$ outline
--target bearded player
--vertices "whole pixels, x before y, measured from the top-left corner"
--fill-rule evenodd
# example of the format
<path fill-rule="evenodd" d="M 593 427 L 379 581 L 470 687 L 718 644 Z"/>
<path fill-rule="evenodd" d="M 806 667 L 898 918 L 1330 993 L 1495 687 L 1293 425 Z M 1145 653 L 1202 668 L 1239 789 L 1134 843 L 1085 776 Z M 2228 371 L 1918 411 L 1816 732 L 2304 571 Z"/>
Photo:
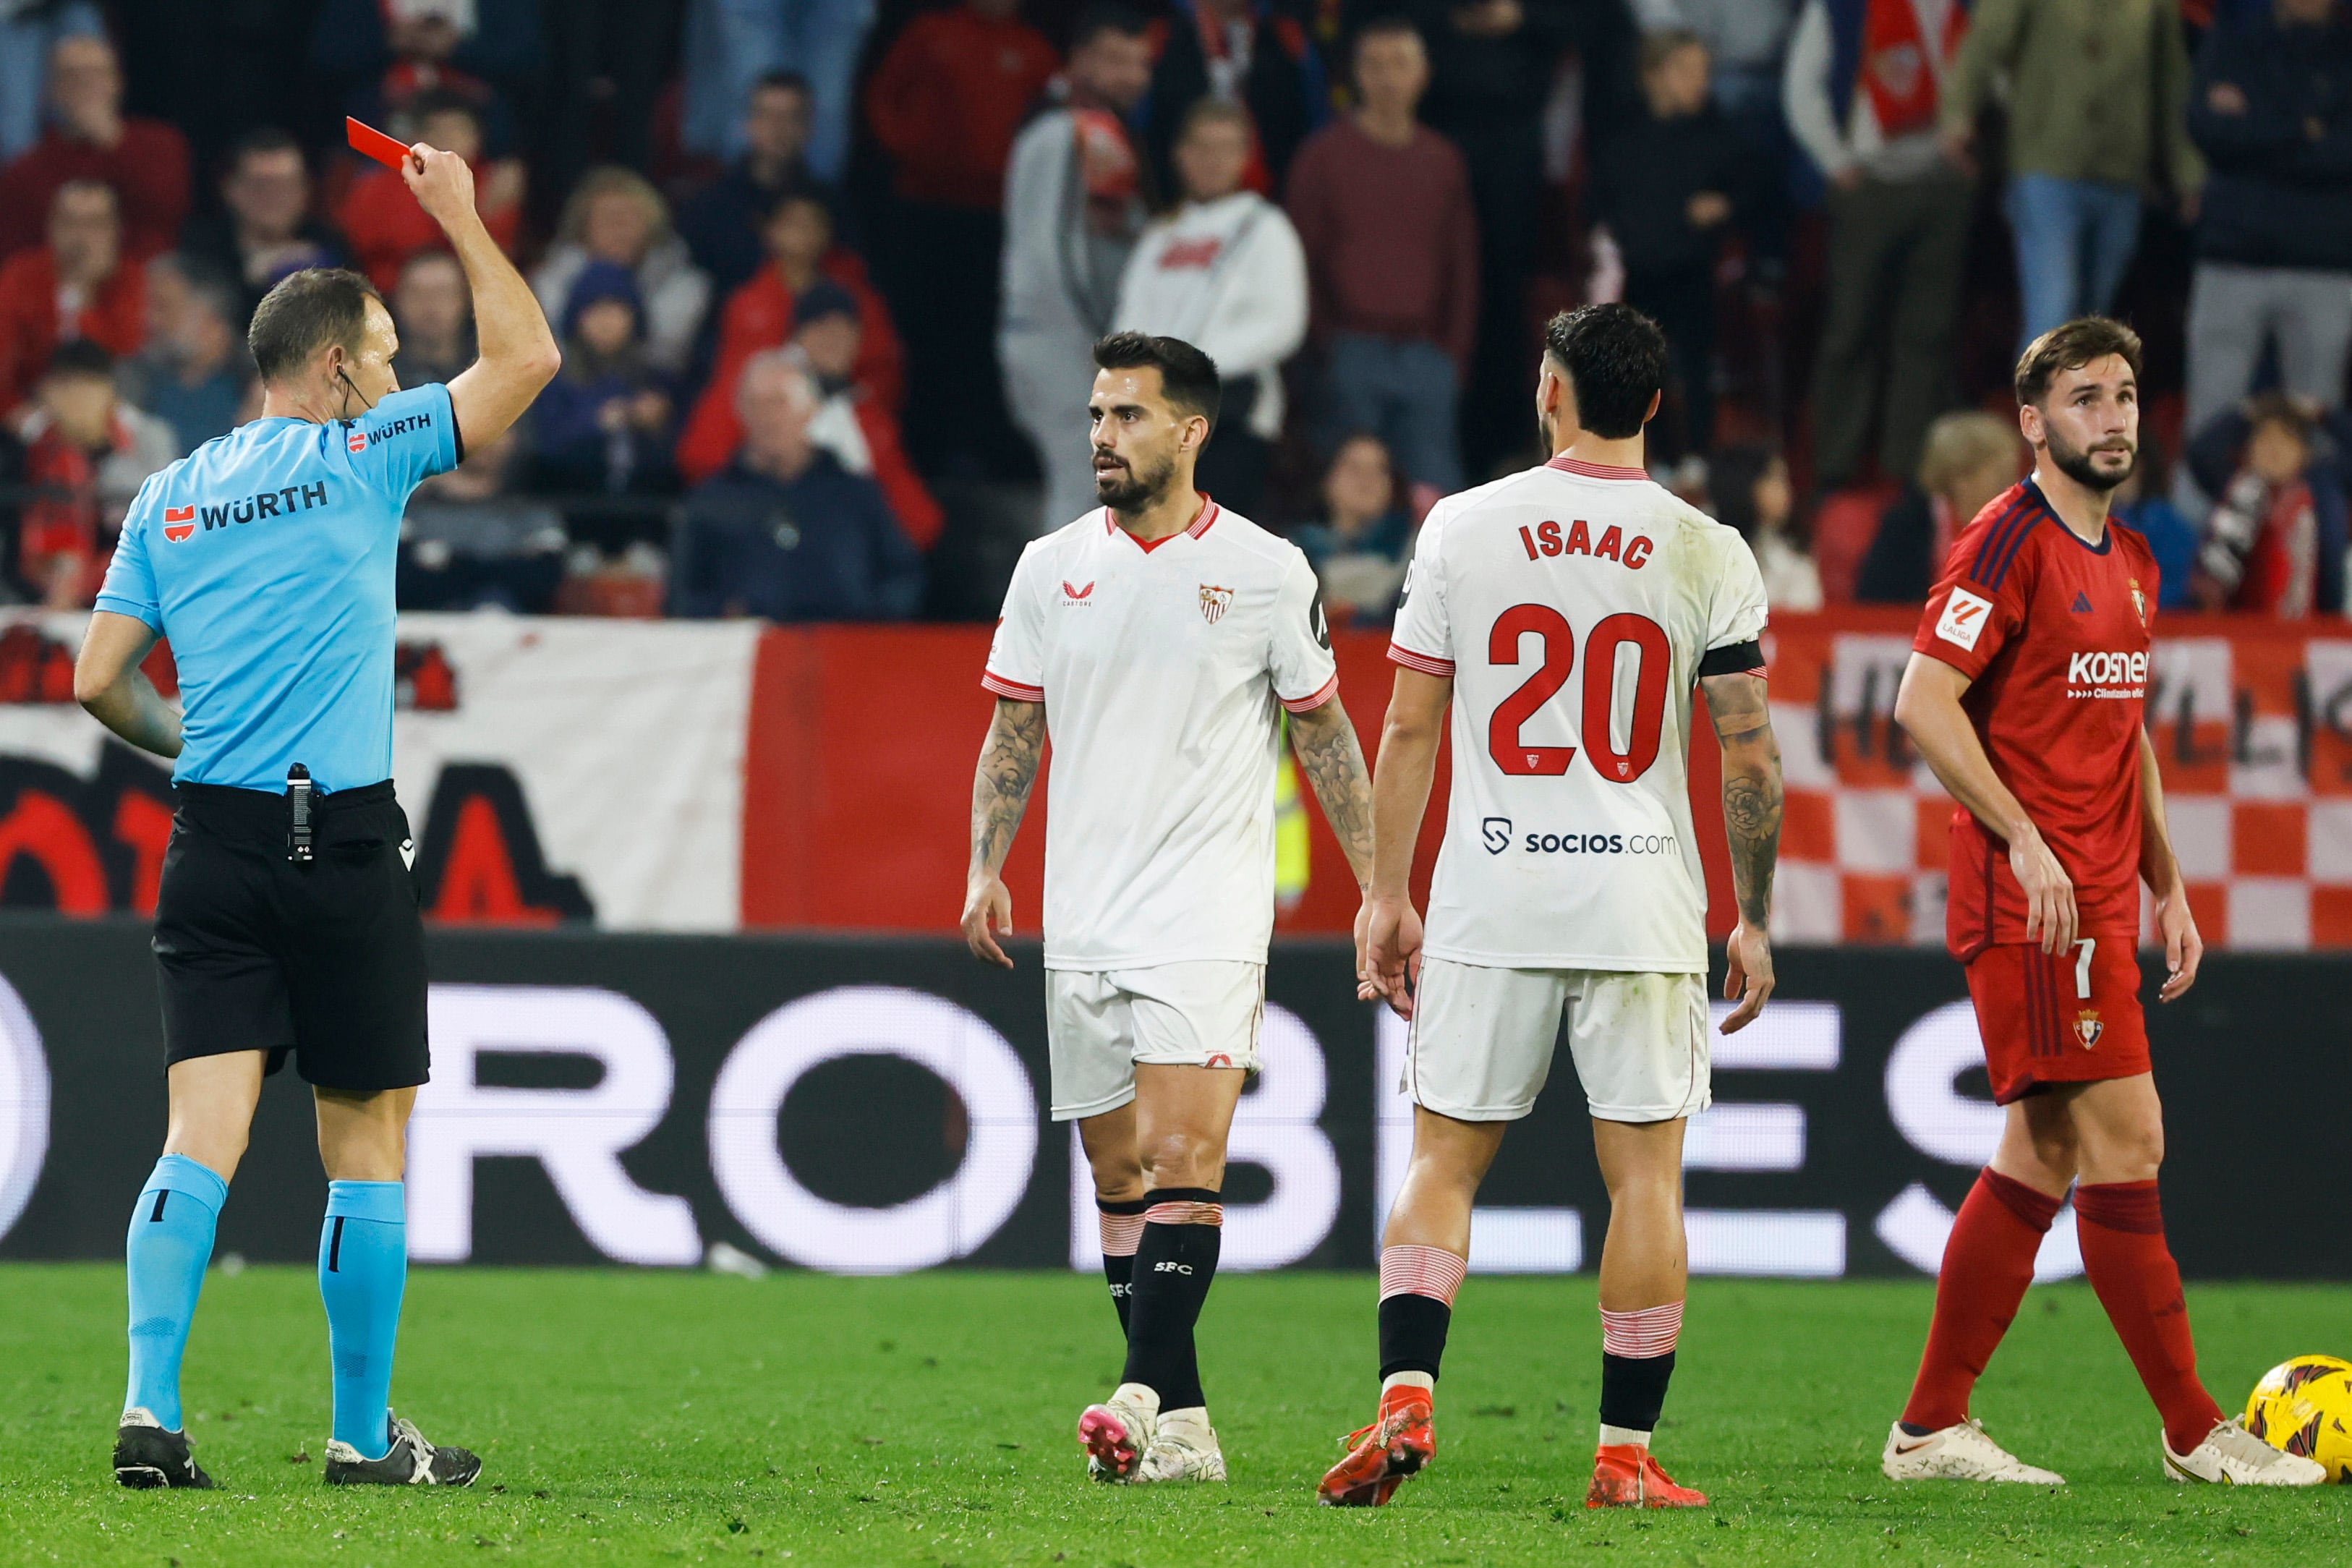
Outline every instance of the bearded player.
<path fill-rule="evenodd" d="M 977 957 L 1010 968 L 997 938 L 1012 929 L 1011 899 L 1000 876 L 1050 733 L 1055 750 L 1046 842 L 1044 927 L 1053 1119 L 1076 1121 L 1096 1188 L 1105 1270 L 1128 1346 L 1118 1388 L 1078 1422 L 1092 1475 L 1114 1482 L 1224 1480 L 1226 1468 L 1206 1410 L 1193 1333 L 1218 1263 L 1226 1138 L 1244 1079 L 1256 1066 L 1275 890 L 1276 779 L 1286 709 L 1297 759 L 1361 884 L 1370 867 L 1370 784 L 1357 737 L 1343 708 L 1313 571 L 1299 550 L 1196 492 L 1193 468 L 1218 416 L 1219 374 L 1207 354 L 1177 339 L 1121 332 L 1097 342 L 1089 416 L 1098 508 L 1026 548 L 1015 571 L 982 682 L 998 700 L 975 779 L 964 933 Z"/>
<path fill-rule="evenodd" d="M 2146 542 L 2108 517 L 2109 498 L 2137 465 L 2140 339 L 2114 321 L 2084 317 L 2060 326 L 2029 344 L 2014 374 L 2021 427 L 2036 456 L 2033 475 L 1992 501 L 1957 540 L 1927 604 L 1896 702 L 1896 718 L 1960 808 L 1951 818 L 1948 946 L 1966 968 L 1995 1099 L 2006 1109 L 2001 1142 L 1961 1207 L 1946 1246 L 1928 1342 L 1911 1396 L 1883 1452 L 1888 1477 L 2058 1485 L 2063 1478 L 2011 1458 L 1969 1415 L 1970 1392 L 2020 1306 L 2042 1240 L 2073 1184 L 2082 1258 L 2091 1283 L 2162 1417 L 2162 1468 L 2172 1480 L 2265 1485 L 2315 1485 L 2326 1474 L 2313 1460 L 2283 1453 L 2227 1419 L 2199 1380 L 2179 1272 L 2164 1237 L 2157 1181 L 2164 1134 L 2138 992 L 2139 879 L 2152 889 L 2168 972 L 2158 996 L 2171 1003 L 2193 984 L 2203 949 L 2168 835 L 2157 755 L 2143 726 L 2158 573 Z"/>
<path fill-rule="evenodd" d="M 1433 1395 L 1456 1293 L 1467 1268 L 1474 1198 L 1510 1123 L 1533 1110 L 1564 1021 L 1612 1206 L 1598 1281 L 1603 1331 L 1600 1436 L 1587 1506 L 1701 1507 L 1706 1497 L 1670 1480 L 1648 1448 L 1673 1370 L 1687 1278 L 1681 1180 L 1685 1123 L 1710 1102 L 1705 885 L 1689 809 L 1685 761 L 1695 686 L 1703 689 L 1723 748 L 1724 809 L 1740 921 L 1730 940 L 1727 1033 L 1755 1018 L 1774 984 L 1767 921 L 1783 793 L 1759 652 L 1768 605 L 1757 564 L 1740 536 L 1675 500 L 1643 471 L 1643 429 L 1657 408 L 1669 359 L 1658 327 L 1628 306 L 1606 303 L 1559 316 L 1548 327 L 1536 400 L 1550 463 L 1442 501 L 1423 526 L 1389 654 L 1398 668 L 1374 790 L 1375 869 L 1359 929 L 1361 994 L 1384 995 L 1412 1024 L 1406 1085 L 1415 1104 L 1413 1153 L 1383 1234 L 1378 1311 L 1381 1406 L 1318 1489 L 1327 1504 L 1377 1507 L 1434 1457 Z M 1424 935 L 1406 883 L 1450 707 L 1454 763 L 1448 819 Z"/>

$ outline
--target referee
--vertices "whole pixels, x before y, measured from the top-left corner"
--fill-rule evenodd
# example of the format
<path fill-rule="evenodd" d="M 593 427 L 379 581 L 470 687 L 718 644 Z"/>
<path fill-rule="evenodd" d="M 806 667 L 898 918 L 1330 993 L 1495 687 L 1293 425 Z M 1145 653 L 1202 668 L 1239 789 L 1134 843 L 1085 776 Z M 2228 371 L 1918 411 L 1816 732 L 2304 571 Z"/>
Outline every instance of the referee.
<path fill-rule="evenodd" d="M 323 1474 L 330 1483 L 468 1485 L 481 1469 L 473 1453 L 432 1444 L 387 1404 L 406 1266 L 403 1184 L 405 1122 L 428 1072 L 423 943 L 408 825 L 392 784 L 395 542 L 413 489 L 504 433 L 557 372 L 561 356 L 531 292 L 482 226 L 464 159 L 418 143 L 402 169 L 409 189 L 446 234 L 471 285 L 481 355 L 450 384 L 399 390 L 391 362 L 398 345 L 392 316 L 363 278 L 343 269 L 304 269 L 283 279 L 257 308 L 247 342 L 266 392 L 260 416 L 148 479 L 128 513 L 76 667 L 76 696 L 89 712 L 127 742 L 175 761 L 179 805 L 162 876 L 152 944 L 161 972 L 170 1111 L 163 1152 L 139 1196 L 127 1236 L 130 1368 L 113 1466 L 122 1486 L 211 1488 L 184 1430 L 178 1373 L 221 1209 L 247 1142 L 263 1079 L 290 1055 L 315 1094 L 319 1146 L 330 1186 L 318 1265 L 332 1352 L 333 1423 Z M 170 639 L 183 707 L 175 712 L 139 670 L 158 637 Z"/>

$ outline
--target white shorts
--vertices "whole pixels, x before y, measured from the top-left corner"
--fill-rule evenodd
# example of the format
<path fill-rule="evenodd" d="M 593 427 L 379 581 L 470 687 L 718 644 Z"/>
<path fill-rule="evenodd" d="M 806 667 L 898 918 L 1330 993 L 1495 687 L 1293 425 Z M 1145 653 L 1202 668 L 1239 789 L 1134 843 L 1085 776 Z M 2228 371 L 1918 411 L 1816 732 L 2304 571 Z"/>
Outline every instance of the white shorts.
<path fill-rule="evenodd" d="M 1465 1121 L 1517 1120 L 1528 1116 L 1549 1076 L 1564 1009 L 1570 1047 L 1593 1119 L 1645 1123 L 1691 1116 L 1709 1106 L 1711 1032 L 1704 974 L 1489 968 L 1432 958 L 1424 961 L 1415 998 L 1403 1088 L 1416 1105 Z"/>
<path fill-rule="evenodd" d="M 1264 1007 L 1264 964 L 1228 961 L 1194 961 L 1108 972 L 1047 970 L 1047 1020 L 1053 1121 L 1093 1117 L 1125 1106 L 1135 1098 L 1135 1064 L 1208 1066 L 1255 1071 L 1259 1067 L 1258 1042 Z"/>

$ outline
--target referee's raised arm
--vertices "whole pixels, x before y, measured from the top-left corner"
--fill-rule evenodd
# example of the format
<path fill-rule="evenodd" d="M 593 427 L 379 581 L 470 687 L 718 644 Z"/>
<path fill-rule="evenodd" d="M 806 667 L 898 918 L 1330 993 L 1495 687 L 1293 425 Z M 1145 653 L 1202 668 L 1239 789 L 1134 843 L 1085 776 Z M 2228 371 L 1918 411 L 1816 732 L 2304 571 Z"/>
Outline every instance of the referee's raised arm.
<path fill-rule="evenodd" d="M 559 347 L 530 288 L 488 232 L 475 207 L 473 172 L 462 157 L 418 142 L 401 174 L 424 209 L 444 229 L 465 271 L 471 290 L 479 353 L 476 363 L 447 384 L 464 452 L 480 451 L 509 428 L 556 374 L 562 363 Z"/>

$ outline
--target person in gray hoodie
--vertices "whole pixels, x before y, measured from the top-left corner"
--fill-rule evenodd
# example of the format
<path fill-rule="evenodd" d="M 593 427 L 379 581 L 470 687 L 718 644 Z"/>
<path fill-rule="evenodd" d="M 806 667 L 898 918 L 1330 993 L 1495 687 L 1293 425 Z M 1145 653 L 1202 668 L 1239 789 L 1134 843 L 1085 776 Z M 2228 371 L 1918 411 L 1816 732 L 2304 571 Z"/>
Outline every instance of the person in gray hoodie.
<path fill-rule="evenodd" d="M 1035 530 L 1040 535 L 1068 522 L 1096 504 L 1086 401 L 1092 380 L 1092 343 L 1110 330 L 1123 274 L 1147 216 L 1144 166 L 1127 118 L 1148 89 L 1152 59 L 1146 22 L 1121 5 L 1097 5 L 1080 16 L 1065 72 L 1047 108 L 1032 120 L 1014 142 L 1007 174 L 999 353 L 1008 407 L 1036 449 L 1044 481 L 1044 506 Z"/>

